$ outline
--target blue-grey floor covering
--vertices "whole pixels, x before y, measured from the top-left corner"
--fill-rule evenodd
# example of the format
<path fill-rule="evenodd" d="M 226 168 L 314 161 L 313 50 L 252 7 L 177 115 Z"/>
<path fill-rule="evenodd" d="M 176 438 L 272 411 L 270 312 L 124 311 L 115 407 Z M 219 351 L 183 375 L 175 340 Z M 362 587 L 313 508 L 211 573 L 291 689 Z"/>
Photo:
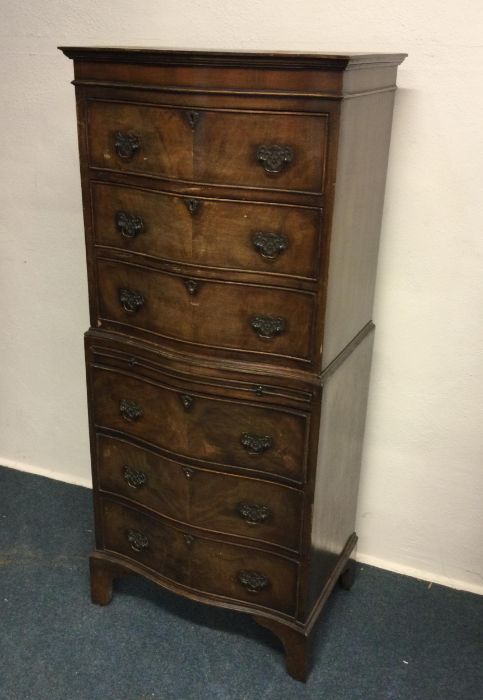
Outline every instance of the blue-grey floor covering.
<path fill-rule="evenodd" d="M 361 565 L 352 591 L 335 590 L 315 635 L 313 672 L 305 686 L 287 676 L 279 642 L 248 616 L 187 601 L 133 576 L 118 582 L 112 604 L 103 608 L 90 603 L 87 558 L 93 546 L 93 527 L 90 492 L 86 489 L 0 467 L 0 700 L 276 700 L 315 698 L 322 700 L 483 700 L 483 598 Z"/>

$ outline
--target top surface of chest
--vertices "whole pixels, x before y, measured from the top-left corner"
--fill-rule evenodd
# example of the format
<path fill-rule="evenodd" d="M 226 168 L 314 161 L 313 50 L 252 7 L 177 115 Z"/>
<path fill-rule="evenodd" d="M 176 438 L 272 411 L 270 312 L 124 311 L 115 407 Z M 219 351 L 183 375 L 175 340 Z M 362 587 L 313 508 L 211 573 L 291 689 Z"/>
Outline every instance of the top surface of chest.
<path fill-rule="evenodd" d="M 403 61 L 406 54 L 375 54 L 353 53 L 341 54 L 317 53 L 209 51 L 108 47 L 60 47 L 65 54 L 75 61 L 75 81 L 142 84 L 167 88 L 172 86 L 180 90 L 194 88 L 214 91 L 269 92 L 279 95 L 285 93 L 339 96 L 391 85 L 394 81 L 397 66 Z"/>

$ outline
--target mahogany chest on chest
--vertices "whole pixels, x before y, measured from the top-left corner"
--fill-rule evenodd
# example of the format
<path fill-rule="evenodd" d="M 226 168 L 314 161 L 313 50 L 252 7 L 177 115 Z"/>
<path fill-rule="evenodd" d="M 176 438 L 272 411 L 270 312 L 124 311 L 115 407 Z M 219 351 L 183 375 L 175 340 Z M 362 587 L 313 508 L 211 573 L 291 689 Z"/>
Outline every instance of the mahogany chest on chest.
<path fill-rule="evenodd" d="M 244 53 L 62 47 L 74 64 L 88 271 L 91 327 L 85 338 L 97 547 L 91 558 L 92 598 L 99 605 L 110 602 L 113 578 L 131 573 L 141 574 L 172 591 L 203 602 L 250 613 L 284 642 L 289 673 L 303 681 L 309 672 L 308 645 L 312 628 L 337 580 L 350 588 L 356 506 L 373 334 L 371 314 L 397 66 L 405 55 L 351 55 Z"/>

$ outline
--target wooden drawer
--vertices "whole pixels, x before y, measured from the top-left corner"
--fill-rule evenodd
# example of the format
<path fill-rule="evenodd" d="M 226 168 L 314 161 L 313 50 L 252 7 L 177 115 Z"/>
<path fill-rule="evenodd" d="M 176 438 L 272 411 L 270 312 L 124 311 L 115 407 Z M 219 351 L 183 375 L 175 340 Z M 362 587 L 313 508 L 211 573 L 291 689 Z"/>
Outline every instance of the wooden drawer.
<path fill-rule="evenodd" d="M 265 112 L 247 112 L 231 110 L 193 110 L 177 107 L 133 104 L 107 101 L 89 100 L 88 113 L 88 141 L 90 166 L 97 168 L 158 176 L 166 178 L 204 183 L 312 192 L 322 192 L 327 134 L 327 115 Z"/>
<path fill-rule="evenodd" d="M 214 368 L 211 362 L 205 363 L 198 358 L 193 362 L 191 358 L 181 357 L 167 353 L 164 348 L 150 344 L 138 342 L 119 334 L 106 333 L 102 330 L 91 329 L 85 334 L 86 362 L 103 366 L 140 376 L 145 379 L 163 383 L 168 381 L 172 388 L 179 388 L 180 392 L 196 390 L 197 385 L 203 393 L 215 394 L 222 393 L 224 398 L 251 402 L 255 401 L 257 405 L 270 404 L 280 405 L 306 412 L 311 412 L 313 399 L 318 390 L 314 383 L 300 383 L 300 377 L 288 378 L 285 373 L 283 377 L 266 376 L 266 372 L 253 374 L 227 374 L 223 366 Z"/>
<path fill-rule="evenodd" d="M 320 210 L 282 205 L 188 198 L 170 194 L 151 192 L 109 184 L 93 183 L 91 187 L 93 207 L 93 223 L 96 244 L 154 256 L 165 260 L 227 270 L 243 270 L 292 276 L 316 280 L 319 261 Z"/>
<path fill-rule="evenodd" d="M 293 613 L 295 608 L 298 566 L 295 562 L 283 557 L 236 545 L 225 543 L 194 535 L 190 531 L 168 525 L 162 520 L 147 515 L 134 508 L 123 506 L 113 500 L 103 498 L 100 505 L 103 548 L 130 558 L 168 579 L 196 591 L 222 596 L 229 599 L 275 609 L 287 613 Z"/>
<path fill-rule="evenodd" d="M 199 389 L 192 391 L 188 383 L 185 390 L 135 376 L 105 367 L 94 366 L 91 370 L 91 388 L 93 420 L 96 426 L 114 430 L 150 443 L 176 456 L 184 456 L 196 461 L 243 468 L 278 475 L 300 483 L 304 477 L 306 454 L 307 415 L 291 410 L 227 399 L 219 395 L 211 395 Z"/>
<path fill-rule="evenodd" d="M 99 315 L 104 328 L 127 329 L 132 336 L 137 331 L 201 346 L 264 355 L 270 360 L 277 356 L 309 361 L 311 353 L 312 319 L 314 304 L 314 294 L 252 284 L 240 284 L 209 279 L 189 278 L 154 270 L 143 266 L 104 260 L 98 260 Z"/>
<path fill-rule="evenodd" d="M 252 478 L 233 475 L 197 468 L 155 454 L 125 441 L 103 435 L 97 435 L 97 463 L 98 483 L 100 490 L 123 496 L 152 509 L 167 517 L 205 529 L 249 538 L 272 544 L 278 544 L 298 552 L 299 545 L 302 499 L 301 492 L 293 488 Z"/>

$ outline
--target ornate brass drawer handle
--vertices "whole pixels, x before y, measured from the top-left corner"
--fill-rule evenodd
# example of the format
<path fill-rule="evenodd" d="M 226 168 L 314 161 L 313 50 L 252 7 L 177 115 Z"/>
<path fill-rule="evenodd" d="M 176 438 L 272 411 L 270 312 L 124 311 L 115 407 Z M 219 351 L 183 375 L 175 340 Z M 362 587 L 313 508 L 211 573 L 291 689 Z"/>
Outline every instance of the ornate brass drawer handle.
<path fill-rule="evenodd" d="M 265 589 L 269 586 L 269 582 L 268 578 L 259 572 L 251 570 L 242 570 L 238 572 L 237 578 L 240 584 L 246 588 L 249 593 L 257 593 Z"/>
<path fill-rule="evenodd" d="M 135 134 L 118 131 L 115 136 L 115 142 L 114 144 L 117 155 L 122 159 L 128 161 L 132 160 L 132 159 L 140 149 L 141 145 L 140 138 Z"/>
<path fill-rule="evenodd" d="M 136 470 L 132 467 L 128 465 L 123 465 L 123 478 L 131 488 L 136 489 L 141 488 L 147 484 L 147 477 L 145 473 L 141 471 Z"/>
<path fill-rule="evenodd" d="M 123 308 L 126 312 L 133 313 L 139 310 L 145 305 L 146 301 L 143 295 L 139 292 L 131 290 L 127 288 L 119 288 L 119 300 Z"/>
<path fill-rule="evenodd" d="M 127 399 L 121 399 L 119 406 L 120 413 L 123 419 L 129 422 L 135 422 L 142 418 L 144 414 L 143 408 L 135 402 L 131 400 Z"/>
<path fill-rule="evenodd" d="M 282 317 L 275 317 L 262 315 L 258 315 L 250 318 L 250 325 L 252 328 L 260 338 L 265 338 L 270 339 L 285 332 L 286 328 L 286 320 Z"/>
<path fill-rule="evenodd" d="M 289 240 L 287 235 L 268 232 L 256 232 L 252 238 L 252 243 L 255 250 L 259 253 L 262 258 L 269 260 L 276 260 L 280 254 L 288 248 L 289 244 Z"/>
<path fill-rule="evenodd" d="M 241 445 L 251 454 L 260 454 L 272 448 L 273 444 L 273 438 L 270 436 L 264 436 L 248 433 L 242 433 L 240 440 Z"/>
<path fill-rule="evenodd" d="M 123 211 L 117 211 L 115 217 L 117 230 L 124 238 L 132 239 L 144 232 L 144 224 L 143 220 L 140 216 L 129 214 Z"/>
<path fill-rule="evenodd" d="M 256 525 L 264 523 L 271 518 L 272 512 L 268 506 L 245 502 L 242 502 L 237 505 L 237 511 L 241 518 L 251 525 Z"/>
<path fill-rule="evenodd" d="M 257 160 L 268 173 L 279 173 L 292 163 L 294 156 L 294 150 L 289 146 L 283 146 L 276 144 L 262 144 L 257 149 L 256 156 Z"/>
<path fill-rule="evenodd" d="M 148 537 L 141 532 L 130 528 L 127 532 L 127 539 L 130 546 L 132 550 L 136 552 L 140 552 L 145 550 L 149 548 L 149 541 Z"/>

